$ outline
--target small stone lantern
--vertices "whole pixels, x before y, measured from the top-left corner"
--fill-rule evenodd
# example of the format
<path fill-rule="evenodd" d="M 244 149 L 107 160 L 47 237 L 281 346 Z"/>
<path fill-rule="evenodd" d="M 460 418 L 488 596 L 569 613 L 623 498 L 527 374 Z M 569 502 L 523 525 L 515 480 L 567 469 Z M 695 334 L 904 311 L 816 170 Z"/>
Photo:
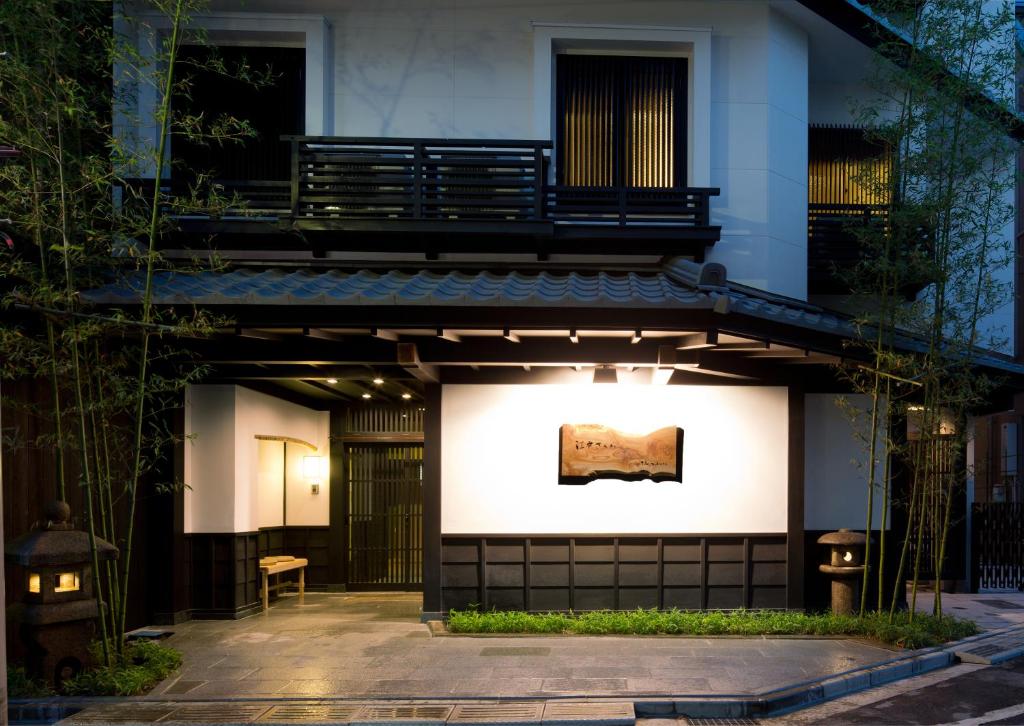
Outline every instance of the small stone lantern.
<path fill-rule="evenodd" d="M 831 606 L 833 614 L 846 615 L 854 613 L 855 603 L 859 602 L 861 581 L 865 569 L 864 558 L 864 550 L 867 539 L 864 534 L 844 528 L 824 535 L 817 540 L 819 544 L 829 545 L 831 550 L 830 563 L 818 566 L 821 572 L 832 576 L 831 595 Z"/>
<path fill-rule="evenodd" d="M 24 601 L 11 607 L 9 612 L 14 621 L 20 623 L 20 635 L 26 647 L 28 672 L 31 676 L 44 679 L 55 686 L 80 672 L 89 659 L 89 646 L 95 637 L 95 621 L 100 612 L 98 603 L 93 594 L 92 575 L 92 554 L 88 533 L 74 529 L 70 521 L 70 508 L 64 501 L 50 502 L 45 511 L 47 522 L 41 527 L 6 544 L 5 553 L 7 561 L 23 566 L 26 590 Z M 118 549 L 103 539 L 95 538 L 99 562 L 118 558 Z"/>

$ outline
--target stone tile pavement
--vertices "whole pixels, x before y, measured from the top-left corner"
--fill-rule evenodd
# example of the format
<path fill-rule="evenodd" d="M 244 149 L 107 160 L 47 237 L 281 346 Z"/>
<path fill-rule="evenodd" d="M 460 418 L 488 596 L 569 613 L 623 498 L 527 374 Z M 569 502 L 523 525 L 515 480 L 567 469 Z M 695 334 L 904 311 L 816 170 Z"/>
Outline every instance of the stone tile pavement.
<path fill-rule="evenodd" d="M 989 591 L 977 594 L 965 593 L 944 593 L 942 597 L 943 611 L 961 617 L 973 620 L 984 630 L 993 630 L 1018 625 L 1024 625 L 1024 593 L 1015 591 Z M 934 592 L 919 592 L 917 596 L 917 610 L 923 612 L 931 612 L 934 604 Z"/>
<path fill-rule="evenodd" d="M 184 652 L 185 665 L 179 673 L 158 686 L 147 699 L 211 699 L 233 697 L 393 699 L 598 696 L 619 697 L 700 694 L 754 694 L 889 660 L 896 654 L 885 648 L 851 639 L 608 637 L 432 637 L 428 628 L 419 622 L 420 596 L 413 594 L 307 594 L 304 606 L 293 596 L 284 596 L 267 613 L 236 621 L 194 621 L 173 627 L 174 633 L 166 642 Z"/>

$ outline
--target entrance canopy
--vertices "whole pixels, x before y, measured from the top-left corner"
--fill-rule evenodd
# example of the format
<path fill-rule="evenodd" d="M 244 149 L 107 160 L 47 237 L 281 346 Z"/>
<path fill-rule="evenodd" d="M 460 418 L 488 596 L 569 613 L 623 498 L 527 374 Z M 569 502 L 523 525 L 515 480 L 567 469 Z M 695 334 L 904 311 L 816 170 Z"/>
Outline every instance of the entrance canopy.
<path fill-rule="evenodd" d="M 848 342 L 857 336 L 850 316 L 727 281 L 726 269 L 718 263 L 695 263 L 678 257 L 659 267 L 597 271 L 568 270 L 549 265 L 542 270 L 463 271 L 443 268 L 372 271 L 367 269 L 242 267 L 226 272 L 161 272 L 156 276 L 153 299 L 157 305 L 187 309 L 199 305 L 233 319 L 235 326 L 194 345 L 220 378 L 289 387 L 304 396 L 330 400 L 374 397 L 385 400 L 420 400 L 423 382 L 541 382 L 585 377 L 599 381 L 797 385 L 810 389 L 835 390 L 835 364 L 858 364 Z M 128 306 L 140 301 L 140 277 L 128 277 L 91 292 L 87 300 L 102 306 Z M 1006 380 L 1024 378 L 1024 368 L 997 354 L 979 351 L 976 362 Z M 397 384 L 388 391 L 369 384 L 384 371 Z M 918 342 L 905 336 L 899 344 L 912 351 Z"/>

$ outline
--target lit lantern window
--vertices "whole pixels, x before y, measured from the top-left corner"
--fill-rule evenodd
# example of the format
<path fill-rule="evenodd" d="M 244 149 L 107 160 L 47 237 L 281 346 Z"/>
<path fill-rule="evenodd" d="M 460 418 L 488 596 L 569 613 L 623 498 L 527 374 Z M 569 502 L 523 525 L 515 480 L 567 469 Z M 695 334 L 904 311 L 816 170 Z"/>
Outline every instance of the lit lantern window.
<path fill-rule="evenodd" d="M 66 592 L 76 591 L 80 590 L 78 573 L 73 572 L 61 573 L 55 576 L 55 592 Z"/>
<path fill-rule="evenodd" d="M 31 573 L 28 580 L 28 588 L 29 592 L 34 593 L 40 593 L 41 587 L 41 579 L 39 574 Z"/>

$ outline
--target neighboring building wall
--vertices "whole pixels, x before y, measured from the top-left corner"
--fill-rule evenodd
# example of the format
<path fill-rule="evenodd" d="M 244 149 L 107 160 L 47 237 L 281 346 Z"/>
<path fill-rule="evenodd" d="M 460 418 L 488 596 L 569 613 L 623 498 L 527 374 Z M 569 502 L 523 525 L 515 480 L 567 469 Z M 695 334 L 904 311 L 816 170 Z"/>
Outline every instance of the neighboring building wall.
<path fill-rule="evenodd" d="M 805 527 L 808 532 L 827 531 L 846 528 L 863 531 L 866 525 L 867 509 L 868 445 L 870 426 L 870 397 L 851 393 L 843 397 L 847 403 L 840 405 L 837 401 L 839 394 L 807 394 L 805 398 L 806 433 L 805 446 Z M 879 430 L 877 445 L 876 480 L 881 488 L 884 471 L 884 432 Z M 882 517 L 882 496 L 879 487 L 874 500 L 873 529 L 879 528 Z"/>
<path fill-rule="evenodd" d="M 787 389 L 758 387 L 597 385 L 445 385 L 442 400 L 442 534 L 749 533 L 785 533 L 787 526 Z M 579 486 L 558 485 L 559 426 L 566 423 L 599 423 L 639 435 L 670 425 L 684 429 L 682 482 L 630 482 L 603 480 Z"/>

